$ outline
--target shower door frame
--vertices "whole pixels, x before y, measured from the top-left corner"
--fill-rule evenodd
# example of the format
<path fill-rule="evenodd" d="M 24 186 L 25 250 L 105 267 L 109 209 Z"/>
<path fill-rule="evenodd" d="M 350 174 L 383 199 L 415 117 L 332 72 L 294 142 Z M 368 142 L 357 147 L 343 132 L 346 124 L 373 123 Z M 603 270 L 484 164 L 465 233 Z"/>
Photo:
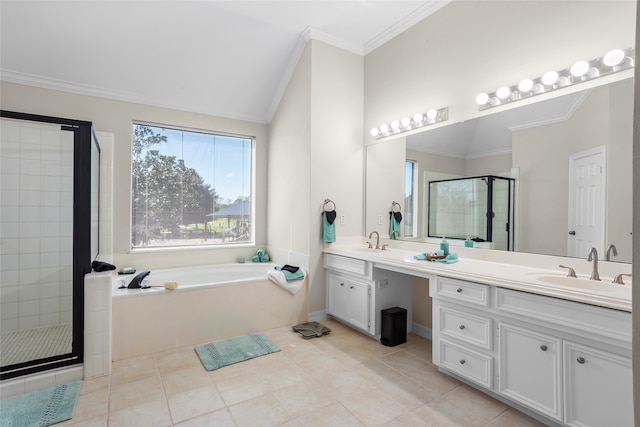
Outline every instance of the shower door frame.
<path fill-rule="evenodd" d="M 8 379 L 58 368 L 83 363 L 84 357 L 84 276 L 91 271 L 91 154 L 93 127 L 91 122 L 85 121 L 0 110 L 0 118 L 14 119 L 18 120 L 61 125 L 61 131 L 72 131 L 74 136 L 73 204 L 72 297 L 72 352 L 21 363 L 0 367 L 0 380 Z"/>

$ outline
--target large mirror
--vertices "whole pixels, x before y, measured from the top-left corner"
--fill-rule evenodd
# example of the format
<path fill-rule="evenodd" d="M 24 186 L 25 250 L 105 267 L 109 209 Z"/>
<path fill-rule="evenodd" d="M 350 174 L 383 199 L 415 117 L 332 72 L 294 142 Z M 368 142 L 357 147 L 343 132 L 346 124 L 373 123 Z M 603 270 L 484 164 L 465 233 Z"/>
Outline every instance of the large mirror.
<path fill-rule="evenodd" d="M 632 146 L 633 79 L 627 79 L 578 92 L 519 107 L 478 118 L 372 144 L 367 147 L 366 233 L 376 228 L 382 235 L 389 224 L 389 217 L 385 213 L 395 200 L 402 205 L 405 222 L 400 238 L 428 242 L 428 194 L 430 181 L 489 175 L 502 176 L 515 179 L 514 250 L 521 252 L 552 255 L 584 257 L 591 246 L 596 246 L 604 259 L 608 245 L 615 244 L 617 256 L 609 249 L 611 261 L 630 263 L 632 258 Z"/>

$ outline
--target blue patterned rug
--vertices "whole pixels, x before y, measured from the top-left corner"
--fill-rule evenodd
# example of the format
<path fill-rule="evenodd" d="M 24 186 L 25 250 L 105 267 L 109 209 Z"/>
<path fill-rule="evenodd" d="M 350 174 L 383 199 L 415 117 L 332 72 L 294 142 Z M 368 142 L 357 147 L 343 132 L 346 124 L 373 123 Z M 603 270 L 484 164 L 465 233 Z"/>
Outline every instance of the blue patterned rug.
<path fill-rule="evenodd" d="M 17 396 L 11 397 L 0 400 L 0 427 L 43 427 L 58 423 L 72 418 L 74 413 L 82 381 L 77 381 L 48 389 Z"/>
<path fill-rule="evenodd" d="M 195 347 L 195 350 L 204 366 L 209 371 L 215 370 L 219 368 L 275 352 L 279 352 L 280 348 L 272 342 L 269 338 L 262 334 L 257 333 L 232 338 Z"/>

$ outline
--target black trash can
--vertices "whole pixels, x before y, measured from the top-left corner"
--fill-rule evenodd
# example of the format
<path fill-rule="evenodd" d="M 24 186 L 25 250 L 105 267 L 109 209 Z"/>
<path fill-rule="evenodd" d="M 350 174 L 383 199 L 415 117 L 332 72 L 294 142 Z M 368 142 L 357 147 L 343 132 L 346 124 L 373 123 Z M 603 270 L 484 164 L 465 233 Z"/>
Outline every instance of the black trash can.
<path fill-rule="evenodd" d="M 388 346 L 395 346 L 406 342 L 407 330 L 407 310 L 399 307 L 392 307 L 381 311 L 381 344 Z"/>

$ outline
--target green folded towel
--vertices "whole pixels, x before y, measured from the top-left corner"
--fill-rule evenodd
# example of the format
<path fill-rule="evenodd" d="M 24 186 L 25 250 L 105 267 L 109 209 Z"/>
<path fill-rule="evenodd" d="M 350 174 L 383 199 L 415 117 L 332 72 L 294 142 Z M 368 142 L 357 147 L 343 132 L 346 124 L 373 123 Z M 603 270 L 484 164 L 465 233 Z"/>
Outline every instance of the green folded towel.
<path fill-rule="evenodd" d="M 455 263 L 458 261 L 458 255 L 455 253 L 450 253 L 446 258 L 442 259 L 436 259 L 432 260 L 433 262 L 444 263 L 448 264 Z"/>
<path fill-rule="evenodd" d="M 284 275 L 287 282 L 295 281 L 304 279 L 305 276 L 303 270 L 299 268 L 296 272 L 292 272 L 287 270 L 288 269 L 283 269 L 283 266 L 276 266 L 275 269 L 282 272 Z"/>
<path fill-rule="evenodd" d="M 427 254 L 426 252 L 414 256 L 414 259 L 419 260 L 427 260 Z"/>
<path fill-rule="evenodd" d="M 252 262 L 257 263 L 264 263 L 269 262 L 270 258 L 267 252 L 262 249 L 258 249 L 255 254 L 252 258 Z"/>

